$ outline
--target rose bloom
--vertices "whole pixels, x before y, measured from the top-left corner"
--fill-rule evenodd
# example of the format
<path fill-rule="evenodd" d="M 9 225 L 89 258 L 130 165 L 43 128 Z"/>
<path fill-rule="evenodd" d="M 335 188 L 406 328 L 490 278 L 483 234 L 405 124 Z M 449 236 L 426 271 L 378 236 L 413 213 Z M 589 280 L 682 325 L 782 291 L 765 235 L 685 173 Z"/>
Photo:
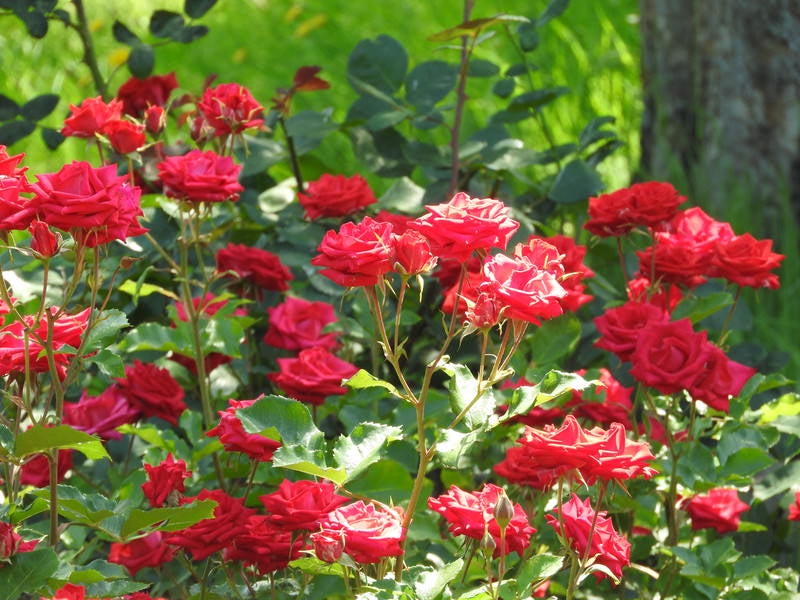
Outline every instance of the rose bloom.
<path fill-rule="evenodd" d="M 402 542 L 405 537 L 405 531 L 402 527 L 401 509 L 397 507 L 392 508 L 366 504 L 360 500 L 338 508 L 330 513 L 322 525 L 321 532 L 312 536 L 322 535 L 331 538 L 338 536 L 344 540 L 344 552 L 359 564 L 367 564 L 379 562 L 386 557 L 402 555 Z"/>
<path fill-rule="evenodd" d="M 42 597 L 41 600 L 85 600 L 85 588 L 81 585 L 67 583 L 57 590 L 51 598 L 47 599 Z"/>
<path fill-rule="evenodd" d="M 156 416 L 173 425 L 177 425 L 179 417 L 187 407 L 184 401 L 184 390 L 166 369 L 161 368 L 152 363 L 143 363 L 136 359 L 133 365 L 125 367 L 125 377 L 117 379 L 117 385 L 120 394 L 124 396 L 132 407 L 138 409 L 144 417 Z"/>
<path fill-rule="evenodd" d="M 49 476 L 50 466 L 48 458 L 45 454 L 36 454 L 27 460 L 22 466 L 20 470 L 20 483 L 23 485 L 29 485 L 40 488 L 48 487 L 50 482 Z M 67 472 L 73 467 L 73 450 L 58 450 L 57 482 L 61 483 L 65 477 Z"/>
<path fill-rule="evenodd" d="M 692 531 L 708 528 L 714 529 L 720 534 L 737 531 L 739 526 L 740 514 L 750 509 L 749 505 L 740 500 L 737 490 L 732 488 L 714 488 L 705 493 L 695 495 L 681 505 L 691 518 Z"/>
<path fill-rule="evenodd" d="M 303 547 L 303 539 L 294 537 L 291 532 L 283 530 L 277 527 L 265 515 L 251 515 L 245 523 L 245 531 L 234 538 L 232 544 L 225 549 L 224 556 L 225 560 L 235 560 L 242 561 L 246 566 L 254 565 L 262 576 L 285 568 L 292 561 L 300 558 Z"/>
<path fill-rule="evenodd" d="M 650 303 L 630 301 L 622 305 L 607 310 L 593 321 L 601 337 L 595 342 L 595 346 L 609 351 L 618 356 L 621 361 L 630 361 L 636 348 L 639 336 L 653 324 L 664 322 L 669 322 L 669 314 L 662 308 Z"/>
<path fill-rule="evenodd" d="M 57 173 L 37 175 L 38 180 L 32 187 L 38 218 L 52 226 L 71 233 L 77 242 L 91 248 L 115 240 L 123 240 L 143 233 L 147 230 L 139 225 L 138 218 L 142 213 L 139 202 L 141 193 L 140 188 L 128 185 L 128 177 L 116 175 L 116 164 L 95 168 L 86 162 L 75 161 L 62 167 Z"/>
<path fill-rule="evenodd" d="M 33 323 L 34 316 L 26 316 L 24 324 L 16 320 L 0 329 L 0 377 L 13 373 L 25 373 L 26 367 L 35 372 L 48 372 L 50 368 L 43 346 L 48 343 L 48 326 L 47 319 L 43 319 L 37 324 Z M 82 336 L 86 328 L 91 309 L 88 308 L 74 315 L 62 314 L 52 324 L 52 337 L 49 341 L 51 346 L 57 375 L 62 379 L 66 374 L 66 368 L 74 356 L 76 348 L 80 347 Z M 30 328 L 34 333 L 27 336 L 26 344 L 25 328 Z M 50 307 L 51 314 L 55 315 L 61 309 Z"/>
<path fill-rule="evenodd" d="M 693 399 L 703 401 L 712 408 L 725 412 L 729 411 L 729 398 L 738 394 L 744 385 L 757 371 L 752 368 L 729 359 L 723 350 L 709 342 L 707 345 L 708 353 L 703 371 L 690 383 L 685 387 Z"/>
<path fill-rule="evenodd" d="M 39 540 L 24 541 L 19 534 L 16 533 L 14 526 L 8 522 L 0 521 L 0 570 L 4 567 L 14 555 L 32 551 L 37 547 Z"/>
<path fill-rule="evenodd" d="M 309 537 L 312 544 L 315 556 L 320 560 L 327 563 L 335 563 L 340 559 L 344 551 L 344 539 L 340 532 L 335 530 L 321 530 L 314 533 Z"/>
<path fill-rule="evenodd" d="M 284 479 L 279 485 L 275 492 L 260 496 L 260 500 L 266 509 L 269 522 L 280 530 L 288 532 L 305 531 L 313 531 L 319 528 L 319 523 L 329 513 L 350 500 L 345 496 L 336 495 L 334 485 L 328 481 L 319 481 L 301 480 L 294 482 Z"/>
<path fill-rule="evenodd" d="M 140 416 L 140 410 L 129 403 L 126 395 L 122 393 L 116 385 L 112 385 L 96 397 L 89 396 L 84 389 L 78 402 L 64 402 L 63 422 L 74 428 L 89 434 L 96 434 L 104 440 L 115 439 L 121 439 L 121 434 L 115 429 L 122 425 L 135 422 Z"/>
<path fill-rule="evenodd" d="M 683 298 L 683 293 L 680 287 L 675 285 L 667 284 L 662 285 L 660 281 L 654 284 L 648 277 L 637 275 L 628 281 L 626 289 L 628 299 L 635 302 L 647 303 L 655 305 L 668 313 L 672 312 Z"/>
<path fill-rule="evenodd" d="M 237 180 L 242 168 L 228 156 L 221 156 L 210 150 L 205 152 L 195 149 L 183 155 L 167 157 L 157 164 L 159 178 L 163 185 L 164 192 L 168 197 L 195 202 L 220 202 L 228 200 L 236 201 L 244 188 Z"/>
<path fill-rule="evenodd" d="M 140 592 L 135 592 L 134 593 L 122 596 L 122 600 L 168 600 L 163 597 L 159 597 L 155 598 L 146 592 Z"/>
<path fill-rule="evenodd" d="M 729 223 L 715 220 L 697 206 L 678 212 L 671 220 L 661 223 L 655 230 L 675 234 L 688 242 L 698 254 L 709 255 L 714 252 L 714 248 L 718 243 L 728 241 L 734 237 L 734 233 Z"/>
<path fill-rule="evenodd" d="M 414 220 L 414 217 L 398 213 L 394 213 L 384 210 L 380 210 L 374 215 L 374 220 L 380 222 L 386 222 L 391 224 L 393 228 L 393 232 L 398 235 L 400 235 L 407 231 L 409 223 Z"/>
<path fill-rule="evenodd" d="M 622 569 L 630 564 L 630 543 L 626 538 L 615 531 L 611 519 L 607 517 L 606 511 L 595 511 L 591 506 L 589 497 L 582 502 L 575 493 L 569 500 L 561 505 L 560 516 L 548 514 L 545 518 L 558 534 L 566 539 L 571 548 L 581 557 L 596 559 L 596 563 L 604 566 L 619 580 L 622 576 Z M 598 571 L 594 574 L 599 580 L 607 576 L 603 572 Z"/>
<path fill-rule="evenodd" d="M 639 258 L 639 274 L 649 279 L 692 288 L 696 287 L 704 283 L 710 270 L 711 254 L 699 252 L 692 239 L 683 235 L 668 233 L 655 233 L 655 244 L 636 253 Z"/>
<path fill-rule="evenodd" d="M 600 384 L 581 392 L 576 390 L 572 392 L 572 399 L 566 406 L 571 409 L 575 417 L 588 419 L 602 425 L 609 425 L 617 421 L 630 429 L 631 425 L 629 416 L 633 411 L 633 405 L 631 399 L 634 388 L 623 386 L 612 374 L 607 368 L 599 368 L 598 378 Z M 584 375 L 586 371 L 578 371 L 579 375 Z"/>
<path fill-rule="evenodd" d="M 156 465 L 143 464 L 148 480 L 142 484 L 142 490 L 151 507 L 156 508 L 162 507 L 166 504 L 172 506 L 179 504 L 180 497 L 185 491 L 185 479 L 191 476 L 192 472 L 186 470 L 186 463 L 182 460 L 175 460 L 170 452 L 164 461 Z"/>
<path fill-rule="evenodd" d="M 673 217 L 679 205 L 686 201 L 686 197 L 680 196 L 671 184 L 663 182 L 644 182 L 613 192 L 590 198 L 588 208 L 589 219 L 583 227 L 596 235 L 603 237 L 624 235 L 637 225 L 654 226 Z"/>
<path fill-rule="evenodd" d="M 327 396 L 344 394 L 347 390 L 341 383 L 350 378 L 358 371 L 358 367 L 337 357 L 324 348 L 320 347 L 314 347 L 301 350 L 296 358 L 277 358 L 279 372 L 268 374 L 269 379 L 273 382 L 290 397 L 314 405 L 321 405 Z"/>
<path fill-rule="evenodd" d="M 220 490 L 214 490 L 202 489 L 196 498 L 184 498 L 183 504 L 196 500 L 214 500 L 217 504 L 214 509 L 212 518 L 202 520 L 194 525 L 177 531 L 163 534 L 165 543 L 177 545 L 192 555 L 193 560 L 198 561 L 230 546 L 237 536 L 247 533 L 247 525 L 249 517 L 256 512 L 245 507 L 242 499 L 232 497 Z"/>
<path fill-rule="evenodd" d="M 794 521 L 800 521 L 800 491 L 794 493 L 795 495 L 794 502 L 789 505 L 787 519 Z"/>
<path fill-rule="evenodd" d="M 560 261 L 563 267 L 564 274 L 559 281 L 568 294 L 559 300 L 565 311 L 574 311 L 591 301 L 594 297 L 585 293 L 585 286 L 582 282 L 587 278 L 594 277 L 595 273 L 583 262 L 587 251 L 586 246 L 578 245 L 573 238 L 562 235 L 555 235 L 547 237 L 531 236 L 530 240 L 539 239 L 554 246 L 561 255 Z"/>
<path fill-rule="evenodd" d="M 219 424 L 207 432 L 206 436 L 219 438 L 226 450 L 230 452 L 240 452 L 245 454 L 255 461 L 271 461 L 275 450 L 281 446 L 280 442 L 256 433 L 246 433 L 237 415 L 237 410 L 251 406 L 257 399 L 238 401 L 230 398 L 228 408 L 222 411 L 218 411 L 220 418 Z"/>
<path fill-rule="evenodd" d="M 7 152 L 6 146 L 0 144 L 0 231 L 19 230 L 26 230 L 35 216 L 35 207 L 30 200 L 19 195 L 30 190 L 30 186 L 25 175 L 26 167 L 18 168 L 18 165 L 24 157 L 24 154 L 10 156 Z"/>
<path fill-rule="evenodd" d="M 108 121 L 121 119 L 123 106 L 121 101 L 114 99 L 107 103 L 99 96 L 94 98 L 86 98 L 79 106 L 70 105 L 70 116 L 66 119 L 61 130 L 61 135 L 87 138 L 94 137 Z"/>
<path fill-rule="evenodd" d="M 202 98 L 197 102 L 197 107 L 204 120 L 218 137 L 227 135 L 240 133 L 246 129 L 260 126 L 263 122 L 262 116 L 263 108 L 253 97 L 247 88 L 237 83 L 228 83 L 205 89 Z"/>
<path fill-rule="evenodd" d="M 338 332 L 323 333 L 324 328 L 337 321 L 334 307 L 330 304 L 320 301 L 310 301 L 300 298 L 289 296 L 282 303 L 267 309 L 269 325 L 263 340 L 265 344 L 278 348 L 295 351 L 318 346 L 333 351 L 338 345 Z"/>
<path fill-rule="evenodd" d="M 703 374 L 709 355 L 709 345 L 706 331 L 695 332 L 692 323 L 689 319 L 681 319 L 677 321 L 663 321 L 651 323 L 638 335 L 636 348 L 631 357 L 632 365 L 630 373 L 636 380 L 665 394 L 675 393 L 686 388 Z"/>
<path fill-rule="evenodd" d="M 409 230 L 399 235 L 393 234 L 395 257 L 394 269 L 404 276 L 423 274 L 432 271 L 437 263 L 437 258 L 432 254 L 428 240 L 421 234 L 413 230 Z"/>
<path fill-rule="evenodd" d="M 283 264 L 278 256 L 265 250 L 240 244 L 229 243 L 226 247 L 219 250 L 216 255 L 217 271 L 221 273 L 232 271 L 240 279 L 249 281 L 259 288 L 276 291 L 285 291 L 289 289 L 289 283 L 293 278 L 291 271 Z"/>
<path fill-rule="evenodd" d="M 177 549 L 164 542 L 160 531 L 155 531 L 147 535 L 127 543 L 116 542 L 111 544 L 108 557 L 109 562 L 122 565 L 127 569 L 131 576 L 135 577 L 138 571 L 146 567 L 155 567 L 171 561 Z"/>
<path fill-rule="evenodd" d="M 494 248 L 505 249 L 510 239 L 519 227 L 519 223 L 509 217 L 510 209 L 500 200 L 472 198 L 463 192 L 457 192 L 448 203 L 425 206 L 428 213 L 409 223 L 409 228 L 419 231 L 429 240 L 432 252 L 441 259 L 452 259 L 464 262 L 476 251 L 484 251 Z"/>
<path fill-rule="evenodd" d="M 136 118 L 141 118 L 144 114 L 148 107 L 156 106 L 161 107 L 165 106 L 172 91 L 178 87 L 178 83 L 175 74 L 172 72 L 165 75 L 155 75 L 142 79 L 132 77 L 119 87 L 116 98 L 122 102 L 124 113 Z"/>
<path fill-rule="evenodd" d="M 487 482 L 480 491 L 467 492 L 454 485 L 450 486 L 448 492 L 437 497 L 428 498 L 428 506 L 447 520 L 449 532 L 454 535 L 462 535 L 480 541 L 488 531 L 495 543 L 494 557 L 515 552 L 521 556 L 530 544 L 530 536 L 537 531 L 530 524 L 526 514 L 520 503 L 512 504 L 513 512 L 505 529 L 505 552 L 502 551 L 500 529 L 495 515 L 498 502 L 504 494 L 503 488 Z"/>
<path fill-rule="evenodd" d="M 717 244 L 715 252 L 711 260 L 714 275 L 727 279 L 731 283 L 747 287 L 777 289 L 780 285 L 778 276 L 770 271 L 778 268 L 785 255 L 772 252 L 772 239 L 758 240 L 747 233 Z"/>
<path fill-rule="evenodd" d="M 107 122 L 101 129 L 99 133 L 107 139 L 114 150 L 120 154 L 130 154 L 146 144 L 146 138 L 143 126 L 133 122 L 119 119 Z"/>
<path fill-rule="evenodd" d="M 60 236 L 56 236 L 47 224 L 38 220 L 33 220 L 28 229 L 31 235 L 30 248 L 38 258 L 50 258 L 59 252 L 61 243 Z"/>
<path fill-rule="evenodd" d="M 350 222 L 343 224 L 338 232 L 331 230 L 326 233 L 316 250 L 320 253 L 311 260 L 311 264 L 324 268 L 319 272 L 343 287 L 356 287 L 376 285 L 393 267 L 394 262 L 392 236 L 392 224 L 375 222 L 371 217 L 366 217 L 358 224 Z"/>
<path fill-rule="evenodd" d="M 319 179 L 308 183 L 305 192 L 298 192 L 298 201 L 304 209 L 306 218 L 311 219 L 326 217 L 343 217 L 354 213 L 378 201 L 377 200 L 368 183 L 361 175 L 350 176 L 323 174 Z"/>

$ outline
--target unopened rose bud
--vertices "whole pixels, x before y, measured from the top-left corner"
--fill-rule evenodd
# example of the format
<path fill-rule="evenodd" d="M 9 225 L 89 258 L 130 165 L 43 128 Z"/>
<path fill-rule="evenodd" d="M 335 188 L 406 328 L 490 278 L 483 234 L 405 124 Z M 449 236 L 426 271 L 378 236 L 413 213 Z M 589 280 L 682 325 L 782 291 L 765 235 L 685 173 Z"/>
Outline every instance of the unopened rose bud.
<path fill-rule="evenodd" d="M 413 275 L 430 272 L 436 266 L 437 258 L 432 254 L 428 240 L 421 234 L 413 230 L 408 230 L 402 234 L 394 236 L 395 256 L 395 267 L 402 275 Z"/>
<path fill-rule="evenodd" d="M 494 539 L 487 529 L 484 534 L 480 542 L 480 547 L 483 552 L 488 556 L 492 556 L 497 546 Z"/>
<path fill-rule="evenodd" d="M 494 517 L 501 530 L 505 529 L 511 521 L 514 516 L 514 505 L 503 490 L 501 490 L 496 504 L 494 510 Z"/>
<path fill-rule="evenodd" d="M 13 527 L 10 523 L 4 522 L 0 522 L 0 561 L 7 561 L 17 552 L 21 539 L 19 535 L 15 532 Z"/>
<path fill-rule="evenodd" d="M 60 246 L 60 241 L 45 222 L 34 220 L 29 227 L 29 231 L 32 237 L 30 244 L 31 250 L 40 258 L 48 258 L 53 256 L 59 252 Z"/>
<path fill-rule="evenodd" d="M 164 129 L 166 122 L 166 114 L 162 106 L 149 106 L 144 113 L 144 122 L 146 131 L 153 136 L 157 136 Z"/>
<path fill-rule="evenodd" d="M 340 558 L 344 550 L 344 541 L 340 532 L 322 530 L 312 535 L 311 537 L 315 553 L 318 559 L 328 563 L 334 563 Z"/>

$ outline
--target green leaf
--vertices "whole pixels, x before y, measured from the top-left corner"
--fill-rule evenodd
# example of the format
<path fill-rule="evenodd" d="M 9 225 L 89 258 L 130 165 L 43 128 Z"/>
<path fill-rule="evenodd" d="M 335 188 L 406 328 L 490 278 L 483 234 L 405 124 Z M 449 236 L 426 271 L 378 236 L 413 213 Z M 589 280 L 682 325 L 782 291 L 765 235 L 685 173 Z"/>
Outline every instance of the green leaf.
<path fill-rule="evenodd" d="M 15 555 L 11 562 L 0 568 L 0 600 L 17 600 L 25 594 L 31 594 L 37 596 L 49 579 L 56 571 L 59 565 L 57 556 L 52 548 L 41 546 L 30 552 L 26 552 Z"/>
<path fill-rule="evenodd" d="M 764 555 L 753 555 L 743 557 L 736 561 L 733 566 L 734 570 L 734 579 L 739 580 L 751 577 L 757 576 L 765 572 L 775 565 L 776 561 L 771 557 Z"/>
<path fill-rule="evenodd" d="M 171 35 L 171 39 L 179 43 L 188 44 L 208 34 L 209 30 L 207 26 L 203 25 L 186 25 Z"/>
<path fill-rule="evenodd" d="M 587 380 L 575 373 L 571 373 L 555 370 L 551 370 L 544 375 L 539 382 L 531 386 L 523 386 L 515 390 L 510 410 L 504 416 L 504 421 L 514 416 L 528 413 L 534 407 L 568 394 L 575 390 L 581 391 L 599 382 L 592 380 Z"/>
<path fill-rule="evenodd" d="M 14 434 L 4 425 L 0 424 L 0 455 L 14 454 Z"/>
<path fill-rule="evenodd" d="M 528 338 L 528 344 L 533 350 L 537 364 L 544 366 L 552 365 L 560 359 L 572 353 L 580 341 L 581 333 L 581 323 L 573 313 L 568 313 L 556 318 L 543 321 L 539 327 L 535 328 Z"/>
<path fill-rule="evenodd" d="M 516 85 L 515 79 L 509 77 L 507 78 L 499 79 L 492 85 L 492 93 L 501 98 L 507 98 L 512 94 Z"/>
<path fill-rule="evenodd" d="M 35 122 L 40 120 L 52 113 L 61 98 L 56 94 L 42 94 L 30 100 L 23 105 L 20 110 L 21 115 L 27 120 Z"/>
<path fill-rule="evenodd" d="M 200 500 L 177 507 L 166 507 L 147 510 L 134 509 L 127 518 L 122 526 L 120 533 L 123 540 L 143 531 L 175 531 L 189 527 L 203 520 L 214 518 L 214 509 L 218 504 L 212 500 Z"/>
<path fill-rule="evenodd" d="M 550 554 L 538 554 L 523 562 L 517 575 L 517 591 L 519 597 L 530 597 L 532 587 L 542 581 L 555 575 L 562 569 L 564 561 L 564 557 Z"/>
<path fill-rule="evenodd" d="M 287 152 L 284 146 L 273 139 L 244 136 L 247 151 L 240 156 L 240 160 L 243 164 L 242 165 L 241 177 L 245 177 L 264 172 L 268 168 L 282 161 L 287 158 Z"/>
<path fill-rule="evenodd" d="M 389 128 L 402 122 L 411 116 L 411 113 L 405 110 L 391 108 L 389 111 L 373 115 L 366 121 L 365 126 L 368 129 L 372 131 L 378 131 Z"/>
<path fill-rule="evenodd" d="M 121 344 L 126 351 L 131 352 L 150 350 L 156 350 L 164 352 L 174 352 L 188 355 L 192 353 L 192 342 L 188 330 L 184 328 L 173 328 L 153 322 L 146 322 L 127 332 Z"/>
<path fill-rule="evenodd" d="M 324 111 L 320 112 L 307 110 L 298 112 L 286 120 L 285 124 L 287 133 L 294 141 L 296 152 L 300 155 L 308 153 L 319 145 L 327 134 L 337 130 L 339 125 L 331 121 L 331 111 Z"/>
<path fill-rule="evenodd" d="M 503 14 L 500 14 L 492 17 L 473 19 L 465 21 L 458 25 L 436 33 L 426 38 L 430 41 L 435 41 L 439 42 L 448 41 L 466 35 L 476 36 L 482 30 L 497 23 L 510 22 L 529 22 L 527 17 Z"/>
<path fill-rule="evenodd" d="M 372 86 L 383 93 L 390 94 L 398 90 L 404 82 L 407 69 L 408 60 L 405 48 L 395 39 L 387 35 L 380 35 L 373 40 L 369 39 L 361 40 L 352 51 L 348 59 L 347 70 L 348 79 L 358 92 L 354 81 L 362 82 Z"/>
<path fill-rule="evenodd" d="M 53 449 L 72 449 L 80 452 L 90 459 L 110 458 L 101 441 L 96 437 L 75 429 L 67 425 L 61 425 L 46 427 L 38 424 L 25 431 L 18 434 L 16 440 L 15 454 L 19 457 L 23 457 L 44 452 Z"/>
<path fill-rule="evenodd" d="M 482 59 L 473 59 L 469 62 L 468 69 L 468 76 L 473 77 L 492 77 L 498 74 L 500 71 L 499 67 L 494 63 L 490 61 Z"/>
<path fill-rule="evenodd" d="M 570 92 L 570 89 L 566 87 L 557 87 L 535 90 L 521 94 L 512 99 L 508 108 L 509 111 L 527 111 L 536 110 L 562 96 Z"/>
<path fill-rule="evenodd" d="M 344 384 L 351 389 L 362 389 L 378 387 L 383 388 L 390 392 L 394 396 L 398 398 L 404 397 L 395 386 L 388 382 L 375 377 L 365 370 L 361 369 Z"/>
<path fill-rule="evenodd" d="M 414 67 L 408 75 L 405 82 L 406 98 L 408 102 L 422 110 L 429 110 L 437 103 L 448 95 L 455 87 L 458 76 L 458 71 L 455 65 L 439 60 L 432 60 L 423 62 Z"/>
<path fill-rule="evenodd" d="M 183 12 L 193 19 L 198 19 L 205 15 L 216 3 L 217 0 L 184 0 Z"/>
<path fill-rule="evenodd" d="M 0 145 L 10 146 L 29 135 L 35 130 L 36 126 L 33 122 L 22 120 L 16 120 L 3 124 L 0 128 Z"/>
<path fill-rule="evenodd" d="M 0 121 L 12 120 L 20 114 L 20 106 L 12 99 L 4 95 L 0 94 Z"/>
<path fill-rule="evenodd" d="M 51 150 L 57 149 L 63 142 L 66 138 L 58 130 L 47 127 L 41 127 L 41 136 L 47 148 Z"/>
<path fill-rule="evenodd" d="M 472 466 L 473 457 L 470 453 L 471 448 L 485 437 L 485 432 L 479 428 L 469 432 L 463 432 L 448 428 L 440 430 L 440 439 L 437 444 L 437 453 L 442 465 L 448 468 L 463 470 Z"/>
<path fill-rule="evenodd" d="M 112 27 L 112 34 L 115 40 L 121 43 L 132 47 L 140 44 L 140 39 L 125 25 L 119 21 L 115 21 Z"/>
<path fill-rule="evenodd" d="M 172 38 L 184 27 L 184 19 L 182 15 L 178 13 L 166 10 L 156 10 L 151 15 L 149 23 L 149 31 L 153 36 L 163 38 Z"/>
<path fill-rule="evenodd" d="M 127 316 L 122 311 L 115 309 L 103 310 L 96 320 L 85 342 L 85 349 L 88 351 L 98 350 L 106 347 L 118 339 L 119 334 L 122 329 L 128 326 Z"/>
<path fill-rule="evenodd" d="M 58 511 L 60 515 L 75 523 L 80 523 L 94 527 L 98 527 L 101 522 L 115 515 L 119 508 L 118 502 L 112 501 L 98 493 L 85 493 L 72 486 L 60 483 L 57 487 L 58 499 Z M 34 491 L 34 495 L 49 500 L 49 490 L 45 488 Z"/>
<path fill-rule="evenodd" d="M 520 47 L 524 52 L 530 52 L 536 49 L 539 44 L 539 36 L 535 22 L 524 23 L 519 26 L 517 31 L 518 31 Z"/>
<path fill-rule="evenodd" d="M 172 291 L 157 285 L 137 281 L 127 280 L 118 286 L 119 290 L 132 296 L 135 303 L 139 297 L 145 297 L 155 293 L 157 293 L 174 300 L 178 300 L 177 295 Z"/>
<path fill-rule="evenodd" d="M 557 176 L 549 193 L 549 197 L 556 203 L 571 203 L 585 200 L 603 190 L 603 183 L 596 170 L 583 160 L 575 159 L 564 166 Z"/>
<path fill-rule="evenodd" d="M 153 49 L 150 45 L 142 43 L 136 43 L 132 48 L 127 60 L 128 67 L 132 75 L 140 79 L 144 79 L 151 75 L 155 61 L 155 57 Z"/>
<path fill-rule="evenodd" d="M 491 389 L 485 389 L 478 395 L 478 382 L 467 366 L 454 363 L 445 363 L 441 368 L 452 378 L 447 382 L 453 411 L 457 415 L 463 414 L 464 422 L 469 429 L 475 429 L 484 425 L 491 421 L 494 416 L 495 399 Z"/>
<path fill-rule="evenodd" d="M 683 318 L 689 318 L 694 324 L 709 316 L 717 312 L 733 305 L 734 301 L 733 296 L 727 292 L 716 292 L 703 296 L 693 296 L 684 298 L 676 307 L 673 313 L 673 320 L 677 320 Z"/>
<path fill-rule="evenodd" d="M 551 0 L 550 2 L 543 12 L 536 20 L 536 25 L 540 27 L 546 24 L 550 21 L 560 16 L 565 11 L 569 4 L 569 0 Z"/>
<path fill-rule="evenodd" d="M 92 583 L 86 586 L 86 598 L 121 598 L 138 591 L 140 591 L 150 586 L 150 583 L 144 583 L 127 579 L 122 579 L 118 580 L 106 581 Z"/>
<path fill-rule="evenodd" d="M 382 458 L 382 452 L 388 443 L 394 440 L 401 439 L 403 430 L 399 427 L 375 423 L 361 423 L 355 427 L 349 436 L 337 439 L 334 447 L 333 454 L 337 466 L 345 471 L 346 475 L 345 483 L 359 476 L 367 468 Z"/>
<path fill-rule="evenodd" d="M 33 10 L 31 11 L 17 12 L 17 16 L 22 20 L 29 34 L 36 39 L 40 39 L 44 37 L 48 30 L 48 23 L 46 15 L 42 12 L 38 10 Z"/>
<path fill-rule="evenodd" d="M 388 210 L 400 211 L 409 214 L 414 214 L 421 211 L 425 190 L 406 177 L 400 177 L 394 181 L 379 199 L 380 206 Z"/>
<path fill-rule="evenodd" d="M 461 571 L 464 561 L 460 558 L 439 568 L 435 568 L 424 566 L 408 568 L 408 578 L 413 586 L 418 600 L 436 600 L 445 589 L 447 585 L 455 579 Z"/>
<path fill-rule="evenodd" d="M 720 476 L 724 478 L 734 477 L 735 478 L 748 478 L 775 464 L 775 460 L 763 448 L 743 448 L 730 455 L 721 467 Z"/>
<path fill-rule="evenodd" d="M 76 567 L 74 571 L 70 574 L 69 582 L 77 584 L 84 584 L 93 583 L 106 580 L 126 578 L 129 576 L 127 571 L 122 565 L 111 563 L 101 559 L 96 559 L 88 564 Z"/>
<path fill-rule="evenodd" d="M 365 496 L 386 503 L 396 502 L 400 499 L 407 497 L 413 486 L 413 479 L 406 468 L 394 460 L 384 459 L 372 464 L 369 469 L 356 479 L 347 482 L 346 489 L 351 493 Z"/>
<path fill-rule="evenodd" d="M 102 373 L 110 378 L 124 377 L 124 365 L 120 354 L 108 348 L 106 348 L 84 359 L 89 363 L 96 365 Z"/>

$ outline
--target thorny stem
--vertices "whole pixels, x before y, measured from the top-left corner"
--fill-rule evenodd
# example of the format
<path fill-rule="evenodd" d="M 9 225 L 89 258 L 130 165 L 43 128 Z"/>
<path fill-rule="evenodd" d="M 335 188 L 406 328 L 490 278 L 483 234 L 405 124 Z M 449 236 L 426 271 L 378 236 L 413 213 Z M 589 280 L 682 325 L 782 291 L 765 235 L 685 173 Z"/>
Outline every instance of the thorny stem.
<path fill-rule="evenodd" d="M 460 163 L 459 149 L 460 137 L 460 132 L 465 104 L 467 99 L 466 90 L 467 74 L 469 66 L 469 60 L 475 40 L 475 36 L 461 36 L 461 53 L 453 123 L 450 137 L 451 159 L 451 177 L 448 192 L 448 197 L 453 195 L 457 190 L 459 185 Z M 474 0 L 464 0 L 463 22 L 468 21 L 474 4 Z"/>

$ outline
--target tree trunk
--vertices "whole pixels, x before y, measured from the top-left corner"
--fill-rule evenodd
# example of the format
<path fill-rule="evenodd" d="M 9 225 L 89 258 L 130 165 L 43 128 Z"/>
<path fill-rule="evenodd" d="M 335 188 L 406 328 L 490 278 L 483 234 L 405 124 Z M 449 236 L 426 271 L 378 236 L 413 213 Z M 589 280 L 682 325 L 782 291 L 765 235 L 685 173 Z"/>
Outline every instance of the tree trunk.
<path fill-rule="evenodd" d="M 787 206 L 791 206 L 796 219 L 800 214 L 800 1 L 791 0 L 641 0 L 642 74 L 645 102 L 642 130 L 642 172 L 647 178 L 672 180 L 692 195 L 692 199 L 719 219 L 727 218 L 734 207 L 746 207 L 751 232 L 771 235 L 781 230 Z"/>

